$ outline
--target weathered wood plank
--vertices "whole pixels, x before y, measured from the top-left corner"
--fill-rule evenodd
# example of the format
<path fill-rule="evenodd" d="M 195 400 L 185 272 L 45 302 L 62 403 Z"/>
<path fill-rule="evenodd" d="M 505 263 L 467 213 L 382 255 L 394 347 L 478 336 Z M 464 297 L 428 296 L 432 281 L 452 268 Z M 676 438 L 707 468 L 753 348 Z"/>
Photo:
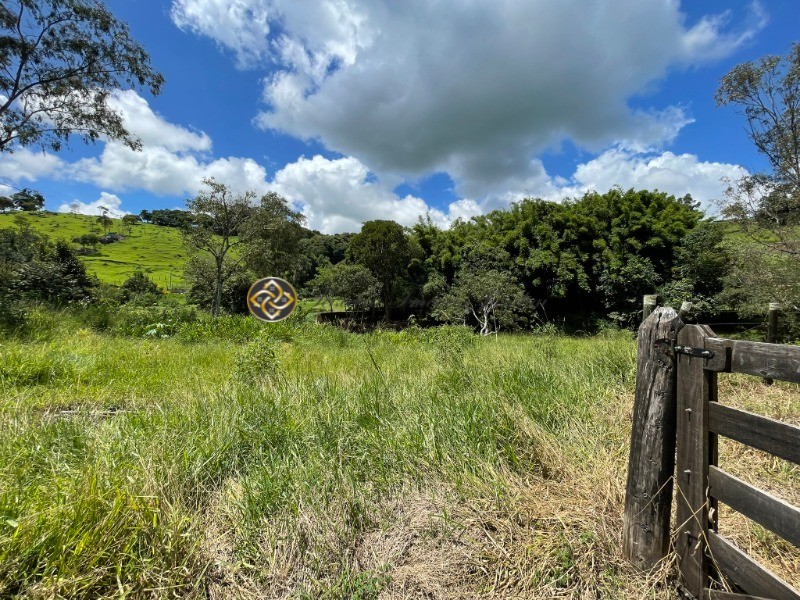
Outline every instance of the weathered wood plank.
<path fill-rule="evenodd" d="M 747 594 L 742 594 L 717 590 L 706 589 L 703 597 L 707 600 L 772 600 L 759 596 L 755 596 Z"/>
<path fill-rule="evenodd" d="M 709 469 L 709 493 L 720 501 L 768 529 L 779 535 L 796 546 L 800 548 L 800 510 L 784 501 L 754 487 L 712 465 Z"/>
<path fill-rule="evenodd" d="M 800 592 L 758 563 L 726 539 L 714 532 L 709 532 L 708 540 L 711 557 L 718 565 L 721 572 L 749 594 L 777 600 L 800 600 Z"/>
<path fill-rule="evenodd" d="M 710 430 L 736 441 L 769 453 L 800 465 L 800 427 L 741 410 L 729 407 L 715 402 L 709 408 L 709 426 Z"/>
<path fill-rule="evenodd" d="M 626 558 L 641 570 L 650 570 L 668 554 L 670 534 L 670 519 L 673 485 L 675 442 L 675 361 L 655 345 L 655 340 L 673 338 L 682 324 L 674 310 L 665 306 L 655 310 L 642 324 L 638 333 L 637 369 L 634 410 L 623 526 L 623 553 Z"/>
<path fill-rule="evenodd" d="M 705 369 L 705 359 L 680 354 L 677 363 L 678 374 L 677 387 L 677 469 L 676 476 L 678 485 L 676 522 L 678 529 L 675 543 L 680 580 L 684 588 L 697 599 L 708 585 L 708 563 L 705 550 L 706 533 L 709 527 L 709 505 L 706 493 L 709 463 L 714 462 L 716 455 L 715 439 L 708 433 L 707 402 L 716 400 L 716 373 Z M 706 338 L 715 336 L 708 327 L 697 325 L 683 327 L 678 335 L 678 345 L 704 348 Z"/>
<path fill-rule="evenodd" d="M 735 341 L 727 340 L 731 347 L 731 371 L 773 379 L 800 383 L 800 346 L 780 345 L 759 342 Z"/>

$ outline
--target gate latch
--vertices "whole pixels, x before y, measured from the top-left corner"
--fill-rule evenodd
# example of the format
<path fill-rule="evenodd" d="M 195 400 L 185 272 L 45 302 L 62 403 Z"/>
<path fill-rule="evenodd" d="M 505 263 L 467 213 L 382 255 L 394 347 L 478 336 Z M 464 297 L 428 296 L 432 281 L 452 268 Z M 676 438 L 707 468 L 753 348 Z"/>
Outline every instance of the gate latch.
<path fill-rule="evenodd" d="M 696 347 L 679 345 L 676 344 L 676 340 L 672 339 L 663 338 L 655 340 L 654 344 L 657 350 L 658 349 L 670 356 L 674 356 L 678 354 L 687 355 L 691 357 L 698 357 L 708 359 L 714 357 L 714 351 L 708 349 Z"/>

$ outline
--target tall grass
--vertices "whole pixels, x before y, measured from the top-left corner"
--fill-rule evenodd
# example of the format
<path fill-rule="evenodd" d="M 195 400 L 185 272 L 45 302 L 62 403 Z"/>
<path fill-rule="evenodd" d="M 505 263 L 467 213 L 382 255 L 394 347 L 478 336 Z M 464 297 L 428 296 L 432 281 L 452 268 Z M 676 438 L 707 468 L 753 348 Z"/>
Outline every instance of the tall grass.
<path fill-rule="evenodd" d="M 427 594 L 436 597 L 524 596 L 629 597 L 653 586 L 625 569 L 614 542 L 627 442 L 626 422 L 634 365 L 634 345 L 628 333 L 592 338 L 514 336 L 480 339 L 458 327 L 358 335 L 298 320 L 276 327 L 233 321 L 205 327 L 200 320 L 166 338 L 115 334 L 78 326 L 73 315 L 49 324 L 49 334 L 0 340 L 0 572 L 0 596 L 65 597 L 248 597 L 369 598 Z"/>
<path fill-rule="evenodd" d="M 207 518 L 221 523 L 248 580 L 268 585 L 271 571 L 263 565 L 270 527 L 296 528 L 296 515 L 345 511 L 336 534 L 351 541 L 380 522 L 373 508 L 401 489 L 445 482 L 466 494 L 476 480 L 492 480 L 498 472 L 547 473 L 551 468 L 539 445 L 540 431 L 563 432 L 587 419 L 598 388 L 606 395 L 623 385 L 631 366 L 631 344 L 625 339 L 568 340 L 509 337 L 481 341 L 459 330 L 355 336 L 330 327 L 299 325 L 252 332 L 251 320 L 227 325 L 235 334 L 218 336 L 195 323 L 174 338 L 134 339 L 50 324 L 50 335 L 3 342 L 0 381 L 4 435 L 0 447 L 0 592 L 7 594 L 28 591 L 83 597 L 129 593 L 201 592 L 208 584 L 209 557 L 202 544 Z M 332 581 L 342 589 L 348 559 L 312 539 L 296 558 L 298 570 L 317 574 L 311 591 Z M 577 352 L 585 355 L 573 369 L 564 369 L 563 361 Z"/>

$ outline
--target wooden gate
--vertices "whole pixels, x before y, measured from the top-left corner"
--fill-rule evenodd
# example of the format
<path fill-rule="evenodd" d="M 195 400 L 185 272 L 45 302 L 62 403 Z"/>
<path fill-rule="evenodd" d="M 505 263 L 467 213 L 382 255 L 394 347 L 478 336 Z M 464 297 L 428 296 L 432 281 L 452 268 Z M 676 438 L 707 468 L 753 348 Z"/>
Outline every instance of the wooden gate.
<path fill-rule="evenodd" d="M 719 468 L 717 438 L 723 436 L 800 465 L 800 427 L 795 426 L 727 406 L 717 398 L 717 373 L 730 372 L 743 373 L 763 378 L 800 383 L 800 347 L 741 341 L 717 338 L 706 325 L 689 325 L 682 328 L 671 351 L 677 360 L 677 385 L 676 462 L 677 504 L 675 548 L 677 553 L 680 583 L 684 591 L 696 598 L 724 600 L 738 598 L 764 598 L 800 600 L 800 593 L 743 552 L 724 537 L 725 526 L 718 523 L 718 503 L 723 503 L 800 548 L 800 510 L 789 504 L 732 476 Z M 745 594 L 713 590 L 722 579 Z"/>

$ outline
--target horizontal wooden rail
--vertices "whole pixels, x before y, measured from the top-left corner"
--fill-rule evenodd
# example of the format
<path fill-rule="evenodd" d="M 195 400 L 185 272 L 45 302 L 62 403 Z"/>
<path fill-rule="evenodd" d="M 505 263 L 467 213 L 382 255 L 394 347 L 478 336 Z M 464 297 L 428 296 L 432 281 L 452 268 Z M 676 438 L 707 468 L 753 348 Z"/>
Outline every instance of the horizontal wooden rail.
<path fill-rule="evenodd" d="M 800 427 L 789 424 L 752 413 L 723 405 L 717 402 L 710 402 L 709 407 L 709 430 L 713 432 L 795 463 L 800 465 Z"/>
<path fill-rule="evenodd" d="M 704 600 L 772 600 L 760 596 L 756 596 L 716 590 L 704 589 Z"/>
<path fill-rule="evenodd" d="M 800 593 L 770 571 L 755 561 L 726 539 L 712 531 L 708 531 L 709 548 L 712 558 L 717 564 L 722 572 L 749 594 L 777 600 L 800 600 Z"/>
<path fill-rule="evenodd" d="M 717 371 L 727 371 L 741 373 L 778 380 L 800 383 L 800 346 L 781 345 L 716 338 L 706 339 L 706 348 L 714 351 L 714 356 L 708 361 L 706 369 Z"/>
<path fill-rule="evenodd" d="M 744 515 L 800 548 L 800 510 L 782 500 L 752 486 L 712 465 L 709 469 L 709 494 L 738 512 Z"/>

